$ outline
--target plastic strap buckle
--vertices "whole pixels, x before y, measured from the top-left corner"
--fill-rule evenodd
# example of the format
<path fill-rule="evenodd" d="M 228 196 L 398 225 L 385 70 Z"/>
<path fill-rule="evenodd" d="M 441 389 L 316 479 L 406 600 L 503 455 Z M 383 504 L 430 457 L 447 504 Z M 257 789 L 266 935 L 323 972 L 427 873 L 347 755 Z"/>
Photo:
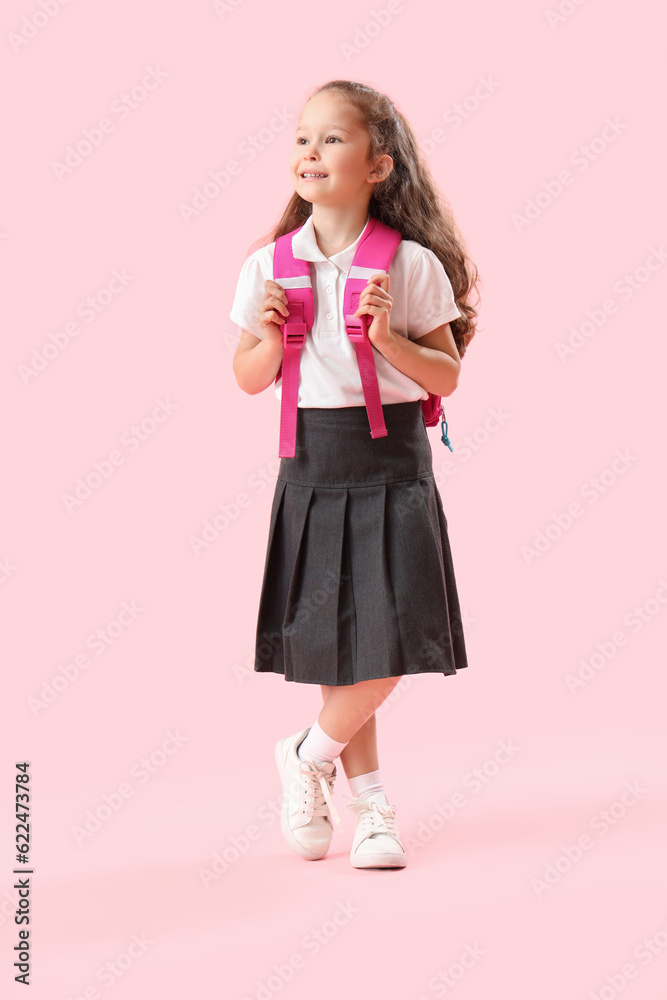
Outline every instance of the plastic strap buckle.
<path fill-rule="evenodd" d="M 304 303 L 299 301 L 294 301 L 289 304 L 290 315 L 283 325 L 283 338 L 284 348 L 289 345 L 301 347 L 305 343 L 306 333 L 306 325 L 304 319 Z"/>
<path fill-rule="evenodd" d="M 305 343 L 306 328 L 304 323 L 290 323 L 286 322 L 284 325 L 284 346 L 293 345 L 301 346 Z"/>
<path fill-rule="evenodd" d="M 346 315 L 345 318 L 346 331 L 350 340 L 360 342 L 367 339 L 367 320 L 366 316 L 356 317 L 353 315 Z"/>

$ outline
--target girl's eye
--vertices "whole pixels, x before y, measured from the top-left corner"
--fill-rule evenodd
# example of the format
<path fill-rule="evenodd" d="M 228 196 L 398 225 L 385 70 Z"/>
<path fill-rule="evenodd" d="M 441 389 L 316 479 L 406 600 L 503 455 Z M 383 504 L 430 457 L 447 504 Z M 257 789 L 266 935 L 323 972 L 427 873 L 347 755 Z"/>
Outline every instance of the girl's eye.
<path fill-rule="evenodd" d="M 299 137 L 298 139 L 297 137 L 297 144 L 301 144 L 303 138 L 303 141 L 307 141 L 303 137 Z M 335 136 L 330 136 L 327 138 L 332 138 L 337 140 L 335 141 L 341 141 L 339 137 Z"/>

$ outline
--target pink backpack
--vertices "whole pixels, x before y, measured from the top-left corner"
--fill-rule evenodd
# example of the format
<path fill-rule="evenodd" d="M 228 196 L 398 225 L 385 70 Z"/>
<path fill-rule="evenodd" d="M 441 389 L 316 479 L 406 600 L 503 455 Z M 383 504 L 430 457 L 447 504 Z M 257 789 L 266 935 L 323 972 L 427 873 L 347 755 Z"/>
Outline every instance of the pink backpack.
<path fill-rule="evenodd" d="M 307 333 L 311 330 L 314 320 L 314 301 L 309 261 L 295 258 L 292 251 L 292 237 L 302 229 L 302 225 L 275 240 L 273 269 L 274 279 L 286 292 L 289 314 L 283 326 L 284 355 L 276 379 L 282 377 L 280 443 L 279 457 L 295 457 L 295 446 L 300 354 Z M 402 238 L 398 232 L 372 217 L 355 253 L 344 290 L 344 314 L 347 333 L 355 348 L 372 438 L 386 436 L 388 432 L 385 426 L 372 346 L 367 333 L 372 317 L 367 314 L 355 318 L 361 294 L 372 274 L 382 270 L 386 273 Z M 429 392 L 429 399 L 422 399 L 422 409 L 426 426 L 436 426 L 442 416 L 442 439 L 444 444 L 453 450 L 447 434 L 448 429 L 441 397 Z"/>

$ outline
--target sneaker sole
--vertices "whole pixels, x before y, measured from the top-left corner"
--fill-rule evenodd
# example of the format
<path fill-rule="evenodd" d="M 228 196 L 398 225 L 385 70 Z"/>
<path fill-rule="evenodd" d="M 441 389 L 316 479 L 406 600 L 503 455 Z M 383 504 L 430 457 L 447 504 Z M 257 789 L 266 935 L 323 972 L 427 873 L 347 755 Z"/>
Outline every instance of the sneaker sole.
<path fill-rule="evenodd" d="M 306 860 L 319 860 L 325 856 L 329 849 L 329 844 L 323 852 L 308 851 L 295 837 L 289 825 L 289 791 L 287 777 L 287 769 L 283 761 L 283 748 L 284 738 L 277 741 L 275 748 L 275 759 L 282 782 L 283 788 L 283 803 L 281 817 L 281 828 L 286 841 L 293 850 Z"/>
<path fill-rule="evenodd" d="M 400 854 L 386 854 L 369 854 L 358 857 L 350 858 L 351 865 L 356 868 L 399 868 L 406 867 L 407 863 L 406 857 Z"/>

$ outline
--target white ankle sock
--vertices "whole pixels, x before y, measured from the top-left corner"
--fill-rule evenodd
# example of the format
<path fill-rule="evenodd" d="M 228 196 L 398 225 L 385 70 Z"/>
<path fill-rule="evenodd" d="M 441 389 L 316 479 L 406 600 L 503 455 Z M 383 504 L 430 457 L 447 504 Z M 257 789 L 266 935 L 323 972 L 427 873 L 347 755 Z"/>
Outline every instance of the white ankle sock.
<path fill-rule="evenodd" d="M 348 741 L 340 742 L 333 739 L 321 728 L 318 721 L 316 721 L 305 738 L 297 749 L 297 756 L 301 759 L 307 759 L 314 762 L 325 761 L 333 763 L 346 746 Z"/>
<path fill-rule="evenodd" d="M 385 791 L 381 776 L 380 769 L 353 777 L 347 779 L 350 790 L 354 797 L 367 798 L 373 793 L 381 791 Z"/>

